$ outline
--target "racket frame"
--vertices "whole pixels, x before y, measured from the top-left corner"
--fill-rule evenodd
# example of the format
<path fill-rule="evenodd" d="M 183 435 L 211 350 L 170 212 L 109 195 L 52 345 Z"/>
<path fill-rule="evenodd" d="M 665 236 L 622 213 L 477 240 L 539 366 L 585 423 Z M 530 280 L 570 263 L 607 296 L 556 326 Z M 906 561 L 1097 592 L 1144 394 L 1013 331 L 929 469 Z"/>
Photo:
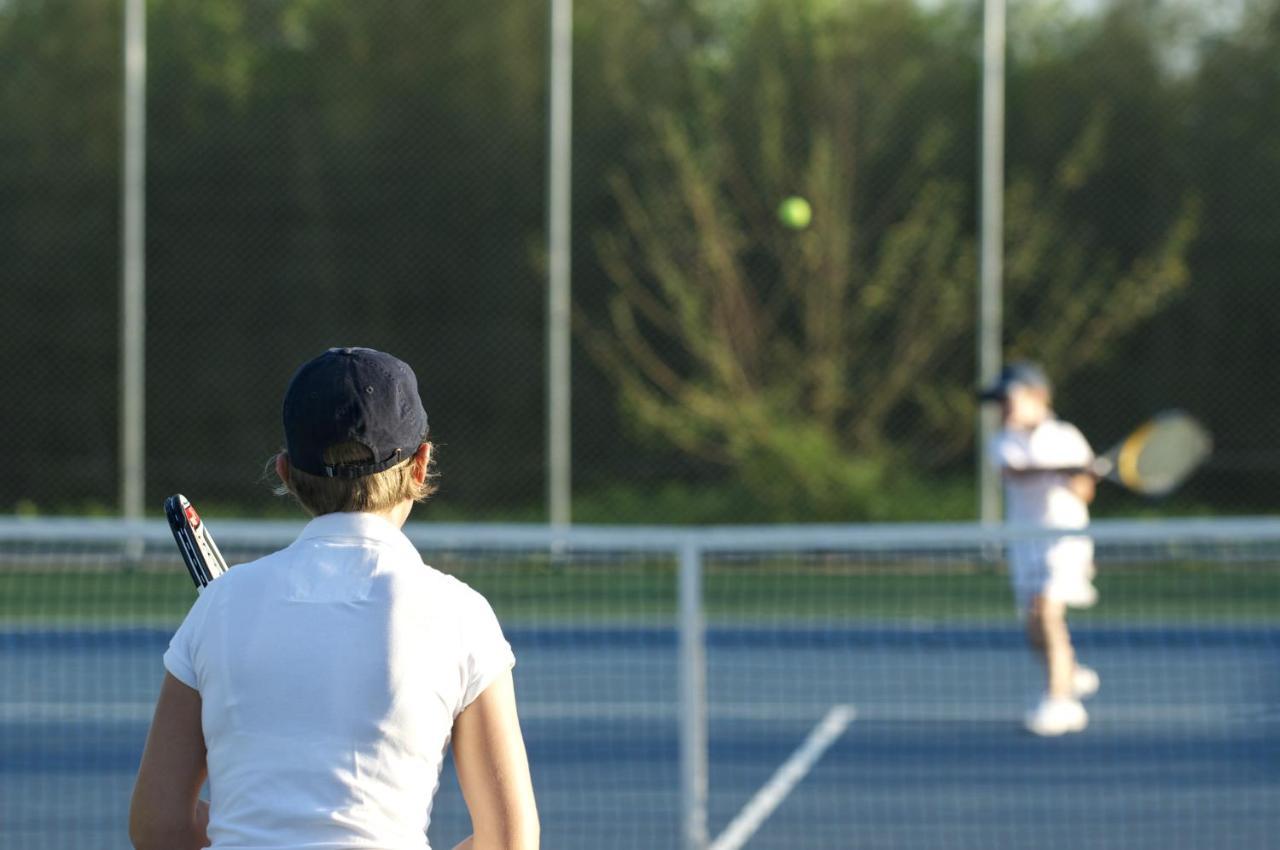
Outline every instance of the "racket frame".
<path fill-rule="evenodd" d="M 1096 458 L 1087 471 L 1097 478 L 1109 480 L 1137 493 L 1154 497 L 1166 496 L 1183 483 L 1212 454 L 1212 437 L 1200 422 L 1182 410 L 1172 409 L 1157 414 L 1141 425 L 1103 455 Z M 1192 453 L 1179 473 L 1159 486 L 1153 486 L 1143 481 L 1139 468 L 1141 453 L 1148 440 L 1160 428 L 1171 421 L 1190 429 L 1198 438 L 1197 444 L 1191 447 Z"/>
<path fill-rule="evenodd" d="M 165 513 L 180 553 L 198 593 L 227 570 L 228 566 L 201 517 L 186 497 L 181 494 L 176 494 L 165 499 Z"/>

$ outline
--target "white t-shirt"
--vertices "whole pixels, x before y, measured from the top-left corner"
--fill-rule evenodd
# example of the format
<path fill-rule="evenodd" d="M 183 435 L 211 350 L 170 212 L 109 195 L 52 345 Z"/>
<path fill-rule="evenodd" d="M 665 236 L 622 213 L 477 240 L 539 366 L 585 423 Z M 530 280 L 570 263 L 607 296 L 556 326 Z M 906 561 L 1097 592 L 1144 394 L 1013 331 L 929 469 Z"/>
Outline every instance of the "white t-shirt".
<path fill-rule="evenodd" d="M 1002 468 L 1016 470 L 1083 468 L 1092 462 L 1094 455 L 1087 441 L 1074 425 L 1055 419 L 1048 419 L 1033 429 L 1025 430 L 1004 429 L 995 439 L 993 456 Z M 1065 473 L 1046 473 L 1037 475 L 1005 477 L 1006 515 L 1009 522 L 1060 528 L 1083 528 L 1089 523 L 1088 505 L 1069 488 L 1070 475 Z"/>
<path fill-rule="evenodd" d="M 1009 548 L 1010 575 L 1018 605 L 1025 610 L 1035 596 L 1045 596 L 1076 607 L 1091 606 L 1098 596 L 1091 580 L 1094 574 L 1092 540 L 1082 534 L 1014 541 Z M 1089 523 L 1088 505 L 1069 486 L 1071 474 L 1046 472 L 1028 476 L 1008 475 L 1004 477 L 1006 518 L 1012 524 L 1083 530 Z M 1033 429 L 1021 430 L 1005 429 L 994 439 L 992 455 L 1002 469 L 1018 470 L 1083 468 L 1093 461 L 1093 451 L 1079 430 L 1069 423 L 1050 418 Z"/>
<path fill-rule="evenodd" d="M 489 603 L 466 585 L 425 565 L 408 539 L 390 523 L 372 514 L 329 514 L 314 519 L 291 546 L 257 561 L 236 566 L 205 589 L 174 636 L 163 660 L 170 674 L 201 693 L 211 796 L 209 835 L 215 850 L 264 850 L 268 848 L 378 848 L 384 850 L 424 850 L 432 802 L 455 718 L 498 676 L 513 667 L 514 658 Z"/>

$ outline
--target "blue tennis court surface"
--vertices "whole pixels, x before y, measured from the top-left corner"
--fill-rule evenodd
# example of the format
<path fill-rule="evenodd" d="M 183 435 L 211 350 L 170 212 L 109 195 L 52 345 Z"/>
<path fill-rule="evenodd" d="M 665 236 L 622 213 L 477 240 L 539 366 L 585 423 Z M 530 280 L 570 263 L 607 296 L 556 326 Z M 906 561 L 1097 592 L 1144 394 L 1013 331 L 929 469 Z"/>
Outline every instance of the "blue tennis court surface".
<path fill-rule="evenodd" d="M 1013 624 L 956 628 L 771 624 L 709 630 L 707 649 L 710 731 L 710 831 L 713 839 L 744 809 L 835 706 L 848 705 L 857 713 L 741 845 L 750 848 L 1269 848 L 1280 834 L 1280 629 L 1269 626 L 1095 627 L 1076 630 L 1081 659 L 1097 668 L 1104 680 L 1085 733 L 1051 741 L 1023 734 L 1017 721 L 1039 678 Z M 675 848 L 679 847 L 678 728 L 675 633 L 667 628 L 574 628 L 508 628 L 518 658 L 517 683 L 547 848 Z M 115 630 L 95 632 L 13 631 L 0 633 L 0 849 L 125 848 L 128 796 L 160 678 L 168 630 Z M 430 835 L 436 850 L 447 850 L 469 830 L 452 775 L 444 776 Z"/>

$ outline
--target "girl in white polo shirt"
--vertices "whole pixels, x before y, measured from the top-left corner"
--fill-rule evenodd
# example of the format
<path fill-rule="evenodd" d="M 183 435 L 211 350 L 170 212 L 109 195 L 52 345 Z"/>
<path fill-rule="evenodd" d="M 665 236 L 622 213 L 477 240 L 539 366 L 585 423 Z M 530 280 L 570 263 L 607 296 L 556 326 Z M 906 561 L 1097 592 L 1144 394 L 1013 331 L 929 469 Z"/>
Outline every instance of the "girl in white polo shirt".
<path fill-rule="evenodd" d="M 312 848 L 427 849 L 426 830 L 446 748 L 451 742 L 460 783 L 475 831 L 459 848 L 522 850 L 538 847 L 538 821 L 512 684 L 514 658 L 488 602 L 461 582 L 427 567 L 401 530 L 413 504 L 429 495 L 427 424 L 412 369 L 392 356 L 368 348 L 332 349 L 298 369 L 283 400 L 286 450 L 275 461 L 283 486 L 315 517 L 290 547 L 225 573 L 200 595 L 163 656 L 167 670 L 134 790 L 129 830 L 137 850 Z M 207 775 L 211 801 L 196 799 Z"/>

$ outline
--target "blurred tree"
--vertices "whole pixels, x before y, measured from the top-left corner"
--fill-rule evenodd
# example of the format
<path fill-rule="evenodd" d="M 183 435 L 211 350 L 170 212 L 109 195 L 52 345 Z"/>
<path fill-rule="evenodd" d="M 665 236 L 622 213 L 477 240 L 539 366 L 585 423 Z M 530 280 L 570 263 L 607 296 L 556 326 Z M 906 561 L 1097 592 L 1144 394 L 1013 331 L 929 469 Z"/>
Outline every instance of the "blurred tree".
<path fill-rule="evenodd" d="M 119 6 L 90 0 L 44 3 L 0 2 L 0 279 L 4 300 L 0 313 L 0 359 L 12 366 L 3 382 L 13 406 L 0 416 L 0 436 L 12 461 L 0 485 L 0 508 L 24 500 L 47 501 L 52 490 L 61 490 L 65 502 L 79 506 L 114 502 L 115 480 L 119 265 L 118 248 L 120 101 Z"/>
<path fill-rule="evenodd" d="M 615 173 L 611 182 L 623 225 L 598 237 L 601 262 L 614 288 L 607 315 L 584 322 L 591 351 L 617 382 L 627 417 L 689 453 L 723 464 L 780 518 L 884 518 L 913 473 L 954 460 L 972 441 L 972 345 L 975 266 L 972 217 L 972 109 L 977 75 L 964 18 L 892 2 L 827 3 L 761 1 L 739 35 L 702 60 L 709 83 L 700 93 L 701 115 L 678 115 L 660 107 L 652 110 L 650 155 Z M 1094 234 L 1103 224 L 1081 216 L 1073 206 L 1117 152 L 1105 103 L 1063 137 L 1049 169 L 1018 174 L 1009 186 L 1007 299 L 1014 305 L 1013 348 L 1051 360 L 1060 377 L 1104 355 L 1108 345 L 1159 310 L 1188 280 L 1184 260 L 1195 222 L 1193 203 L 1123 251 Z M 788 230 L 775 219 L 776 203 L 794 192 L 809 198 L 815 211 L 813 225 L 802 233 Z"/>
<path fill-rule="evenodd" d="M 280 438 L 276 404 L 292 367 L 329 344 L 359 342 L 387 347 L 419 365 L 446 463 L 445 496 L 475 506 L 537 505 L 542 479 L 540 418 L 542 323 L 540 280 L 529 254 L 542 218 L 544 8 L 505 0 L 443 0 L 434 3 L 210 0 L 151 0 L 148 4 L 148 502 L 178 486 L 254 511 L 272 501 L 255 474 Z M 32 365 L 12 380 L 16 395 L 41 399 L 19 423 L 0 420 L 19 461 L 0 487 L 0 506 L 21 500 L 78 511 L 88 502 L 110 509 L 115 499 L 120 73 L 120 4 L 11 0 L 0 5 L 0 265 L 7 295 L 0 352 Z"/>
<path fill-rule="evenodd" d="M 1280 117 L 1280 1 L 1252 0 L 1239 4 L 1245 14 L 1235 29 L 1214 32 L 1200 42 L 1199 60 L 1187 80 L 1188 104 L 1183 114 L 1185 182 L 1195 187 L 1202 201 L 1202 233 L 1190 255 L 1193 283 L 1184 302 L 1122 349 L 1134 377 L 1098 374 L 1101 384 L 1142 395 L 1150 403 L 1178 403 L 1203 416 L 1215 435 L 1216 451 L 1208 469 L 1192 483 L 1194 494 L 1226 511 L 1273 511 L 1276 475 L 1280 472 L 1280 450 L 1274 423 L 1280 421 L 1280 393 L 1275 392 L 1275 371 L 1280 359 L 1275 330 L 1280 326 L 1280 289 L 1276 283 L 1276 260 L 1280 253 Z"/>
<path fill-rule="evenodd" d="M 1199 229 L 1200 194 L 1188 178 L 1185 157 L 1188 97 L 1185 82 L 1170 71 L 1161 54 L 1161 42 L 1142 14 L 1148 2 L 1119 2 L 1109 14 L 1076 25 L 1070 34 L 1028 56 L 1015 54 L 1010 70 L 1009 191 L 1006 200 L 1006 324 L 1011 354 L 1045 360 L 1062 380 L 1108 359 L 1121 341 L 1189 286 L 1188 248 Z"/>
<path fill-rule="evenodd" d="M 679 492 L 668 516 L 733 519 L 963 516 L 969 498 L 939 508 L 935 473 L 966 475 L 971 416 L 976 55 L 976 4 L 877 0 L 580 0 L 575 9 L 575 293 L 592 357 L 575 361 L 575 483 L 616 488 L 620 514 L 642 520 L 659 481 L 721 482 L 736 475 L 749 503 Z M 544 219 L 546 5 L 500 0 L 342 3 L 337 0 L 149 0 L 148 418 L 151 503 L 175 485 L 251 513 L 273 503 L 253 475 L 279 438 L 275 401 L 294 364 L 336 340 L 381 344 L 420 364 L 447 475 L 440 505 L 473 516 L 538 517 L 542 491 L 543 300 L 538 256 Z M 1218 471 L 1201 479 L 1214 506 L 1243 495 L 1269 506 L 1276 451 L 1265 424 L 1280 414 L 1268 384 L 1279 305 L 1272 279 L 1280 228 L 1274 191 L 1280 125 L 1278 0 L 1240 0 L 1241 20 L 1193 0 L 1112 0 L 1108 14 L 1081 14 L 1059 0 L 1028 0 L 1011 8 L 1007 340 L 1010 351 L 1053 360 L 1067 414 L 1104 442 L 1159 405 L 1181 403 L 1208 417 L 1223 449 Z M 120 72 L 119 3 L 9 0 L 0 7 L 0 352 L 15 368 L 5 387 L 26 406 L 0 423 L 13 462 L 0 485 L 0 510 L 23 500 L 58 509 L 111 508 L 115 498 Z M 817 215 L 809 231 L 784 230 L 774 215 L 780 199 L 798 193 L 810 197 Z"/>
<path fill-rule="evenodd" d="M 153 408 L 157 472 L 194 474 L 229 499 L 254 495 L 252 474 L 280 440 L 276 403 L 293 367 L 329 345 L 359 343 L 387 348 L 418 366 L 445 473 L 442 500 L 488 506 L 537 503 L 542 479 L 540 427 L 528 427 L 529 412 L 541 406 L 542 292 L 527 249 L 542 221 L 543 10 L 508 0 L 447 0 L 425 3 L 294 0 L 272 3 L 165 1 L 153 3 L 153 160 L 151 301 L 156 352 L 182 347 L 200 352 L 207 396 L 230 401 L 197 409 L 172 404 Z M 179 379 L 190 364 L 158 358 L 152 377 L 157 387 Z M 201 442 L 199 453 L 163 436 L 179 433 Z"/>

